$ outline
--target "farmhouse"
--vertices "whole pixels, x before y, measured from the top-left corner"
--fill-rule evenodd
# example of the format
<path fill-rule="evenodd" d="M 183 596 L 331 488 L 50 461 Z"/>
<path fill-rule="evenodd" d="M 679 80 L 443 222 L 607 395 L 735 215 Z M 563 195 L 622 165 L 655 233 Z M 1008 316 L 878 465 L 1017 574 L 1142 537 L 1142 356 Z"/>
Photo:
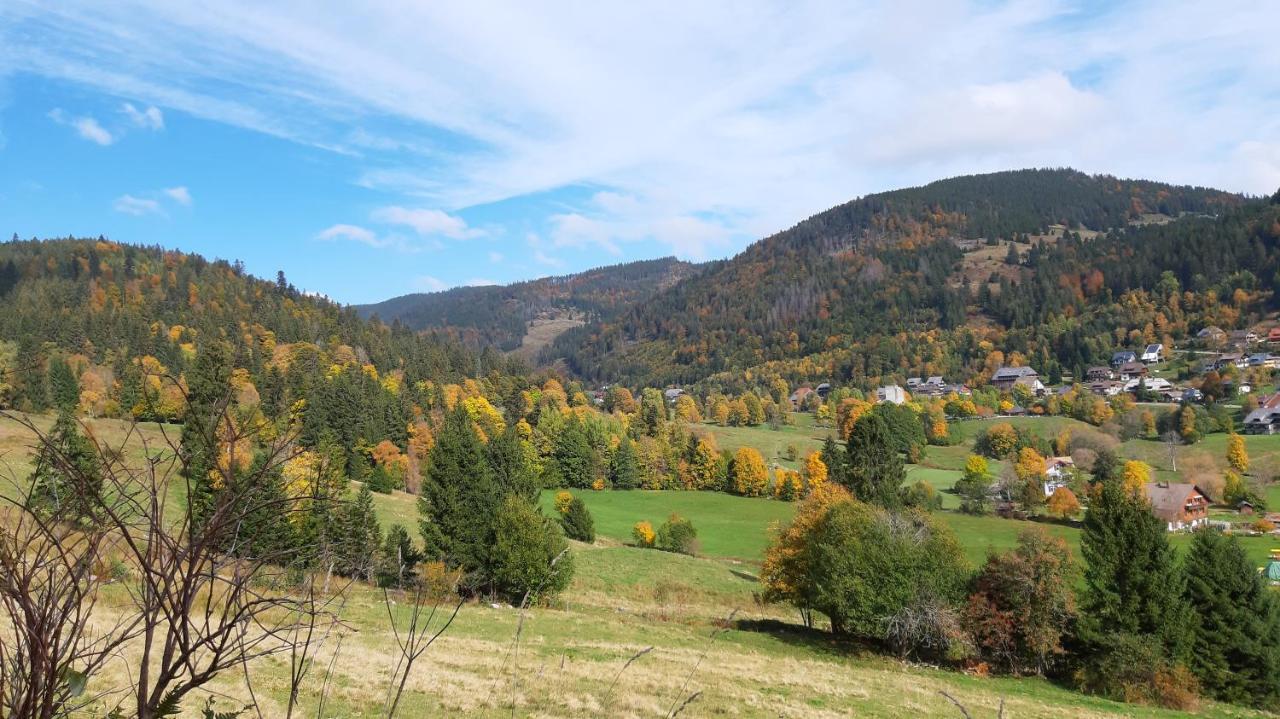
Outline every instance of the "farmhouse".
<path fill-rule="evenodd" d="M 1158 343 L 1154 344 L 1148 344 L 1141 355 L 1140 360 L 1145 363 L 1158 363 L 1163 359 L 1164 353 L 1164 349 L 1163 344 Z"/>
<path fill-rule="evenodd" d="M 1249 345 L 1256 344 L 1260 339 L 1256 332 L 1248 330 L 1235 330 L 1230 333 L 1229 340 L 1232 345 L 1239 347 L 1245 347 Z"/>
<path fill-rule="evenodd" d="M 1049 458 L 1046 463 L 1047 467 L 1044 482 L 1044 492 L 1046 497 L 1050 496 L 1058 489 L 1067 486 L 1075 466 L 1072 457 L 1063 456 Z"/>
<path fill-rule="evenodd" d="M 1102 366 L 1093 366 L 1086 369 L 1086 379 L 1090 382 L 1097 382 L 1106 381 L 1114 379 L 1113 371 L 1110 367 Z"/>
<path fill-rule="evenodd" d="M 1267 342 L 1271 344 L 1280 344 L 1280 325 L 1272 328 L 1268 331 Z"/>
<path fill-rule="evenodd" d="M 1148 374 L 1148 370 L 1146 366 L 1140 362 L 1134 361 L 1127 361 L 1119 366 L 1117 372 L 1119 379 L 1123 381 L 1135 380 L 1144 377 Z"/>
<path fill-rule="evenodd" d="M 792 392 L 789 399 L 793 410 L 798 411 L 803 407 L 805 401 L 809 396 L 814 394 L 814 390 L 808 387 L 801 387 Z"/>
<path fill-rule="evenodd" d="M 1207 512 L 1209 501 L 1205 493 L 1193 484 L 1184 483 L 1150 482 L 1143 487 L 1150 502 L 1151 512 L 1158 518 L 1165 522 L 1168 532 L 1196 528 L 1208 523 Z"/>
<path fill-rule="evenodd" d="M 664 396 L 669 403 L 673 403 L 686 392 L 682 389 L 678 388 L 669 388 L 664 391 Z"/>
<path fill-rule="evenodd" d="M 1016 383 L 1026 386 L 1028 380 L 1038 387 L 1040 391 L 1044 387 L 1040 383 L 1038 373 L 1031 367 L 1000 367 L 993 375 L 991 383 L 995 388 L 1003 392 L 1011 391 Z"/>
<path fill-rule="evenodd" d="M 1273 408 L 1261 407 L 1247 414 L 1243 424 L 1244 433 L 1249 434 L 1263 434 L 1270 435 L 1280 432 L 1280 408 Z"/>

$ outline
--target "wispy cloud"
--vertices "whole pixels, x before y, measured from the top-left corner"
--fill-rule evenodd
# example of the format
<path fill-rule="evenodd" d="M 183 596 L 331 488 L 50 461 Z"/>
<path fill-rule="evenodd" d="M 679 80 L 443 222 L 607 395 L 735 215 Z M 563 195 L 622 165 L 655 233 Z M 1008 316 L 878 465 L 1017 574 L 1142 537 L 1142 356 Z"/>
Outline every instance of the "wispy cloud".
<path fill-rule="evenodd" d="M 228 0 L 216 9 L 152 0 L 120 5 L 75 1 L 53 5 L 16 0 L 0 5 L 0 41 L 9 46 L 11 69 L 95 87 L 145 106 L 166 108 L 358 157 L 356 183 L 409 197 L 376 223 L 405 227 L 420 238 L 460 239 L 477 230 L 454 221 L 470 207 L 567 189 L 573 198 L 513 225 L 539 227 L 551 248 L 625 251 L 629 243 L 658 243 L 688 258 L 724 254 L 812 213 L 860 194 L 963 173 L 1026 166 L 1059 166 L 1270 193 L 1280 179 L 1280 109 L 1280 43 L 1259 28 L 1280 26 L 1280 5 L 1246 0 L 1200 3 L 1077 4 L 1067 0 L 911 2 L 689 3 L 655 13 L 649 6 L 605 3 L 543 7 L 372 2 L 316 14 L 303 5 Z"/>
<path fill-rule="evenodd" d="M 323 230 L 316 235 L 316 239 L 327 241 L 345 240 L 353 241 L 375 247 L 385 246 L 374 232 L 366 228 L 349 224 L 335 224 Z"/>
<path fill-rule="evenodd" d="M 48 117 L 55 122 L 72 128 L 79 137 L 102 146 L 110 145 L 116 140 L 115 136 L 101 125 L 95 118 L 88 116 L 71 117 L 60 108 L 56 108 L 48 113 Z"/>
<path fill-rule="evenodd" d="M 464 220 L 437 209 L 416 209 L 397 206 L 377 208 L 371 215 L 371 220 L 385 224 L 407 226 L 419 235 L 424 237 L 441 236 L 453 239 L 463 239 L 478 236 L 482 234 L 479 230 L 469 227 Z"/>
<path fill-rule="evenodd" d="M 191 206 L 194 201 L 187 187 L 183 186 L 176 186 L 178 187 L 167 188 L 162 191 L 168 197 L 179 204 L 185 206 Z"/>
<path fill-rule="evenodd" d="M 121 112 L 125 114 L 133 125 L 140 128 L 152 130 L 162 130 L 165 126 L 163 114 L 160 109 L 153 105 L 148 106 L 144 109 L 140 110 L 131 103 L 125 102 L 121 107 Z"/>
<path fill-rule="evenodd" d="M 423 275 L 415 278 L 414 283 L 415 288 L 419 291 L 428 292 L 438 292 L 448 289 L 449 285 L 443 281 L 433 276 L 427 275 Z"/>
<path fill-rule="evenodd" d="M 487 254 L 490 262 L 496 264 L 501 263 L 504 259 L 503 253 L 495 251 L 489 251 Z"/>
<path fill-rule="evenodd" d="M 113 209 L 121 213 L 138 216 L 164 213 L 158 200 L 137 197 L 126 193 L 113 202 Z"/>

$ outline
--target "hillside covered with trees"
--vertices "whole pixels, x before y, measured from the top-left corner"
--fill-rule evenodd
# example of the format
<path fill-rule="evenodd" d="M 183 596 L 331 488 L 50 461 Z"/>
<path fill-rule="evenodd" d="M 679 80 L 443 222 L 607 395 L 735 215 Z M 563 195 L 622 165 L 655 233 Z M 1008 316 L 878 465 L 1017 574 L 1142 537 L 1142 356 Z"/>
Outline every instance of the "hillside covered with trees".
<path fill-rule="evenodd" d="M 959 379 L 980 376 L 1015 351 L 1042 364 L 1073 368 L 1095 361 L 1133 331 L 1157 337 L 1163 332 L 1185 332 L 1189 319 L 1235 325 L 1270 296 L 1276 257 L 1275 209 L 1262 201 L 1209 189 L 1087 175 L 1073 170 L 1023 170 L 949 179 L 914 188 L 869 195 L 824 212 L 750 246 L 745 252 L 657 295 L 611 321 L 598 321 L 563 335 L 548 353 L 568 358 L 569 368 L 588 379 L 654 385 L 692 383 L 710 378 L 728 388 L 744 382 L 748 371 L 796 382 L 825 381 L 864 384 L 906 374 L 945 374 Z M 967 255 L 994 245 L 1012 245 L 1005 267 L 976 281 L 964 273 Z M 1149 292 L 1169 272 L 1165 297 L 1177 286 L 1179 310 L 1154 308 L 1136 313 L 1125 308 L 1153 303 Z"/>
<path fill-rule="evenodd" d="M 681 279 L 697 274 L 703 267 L 667 257 L 593 269 L 576 274 L 544 278 L 502 286 L 460 287 L 441 292 L 411 294 L 356 308 L 363 317 L 380 317 L 384 322 L 398 322 L 414 330 L 440 330 L 457 337 L 472 347 L 494 346 L 507 352 L 519 347 L 530 322 L 537 318 L 568 313 L 586 318 L 610 320 L 621 312 L 669 287 Z"/>

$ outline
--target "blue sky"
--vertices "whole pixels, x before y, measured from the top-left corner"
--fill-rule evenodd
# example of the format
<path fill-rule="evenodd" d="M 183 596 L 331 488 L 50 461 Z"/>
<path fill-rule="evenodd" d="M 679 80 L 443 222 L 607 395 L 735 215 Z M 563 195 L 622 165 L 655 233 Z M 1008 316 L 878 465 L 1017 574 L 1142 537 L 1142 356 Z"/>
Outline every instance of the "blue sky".
<path fill-rule="evenodd" d="M 1263 194 L 1280 187 L 1280 15 L 1275 3 L 904 2 L 427 4 L 369 2 L 317 10 L 311 2 L 226 2 L 210 7 L 146 0 L 46 4 L 12 0 L 0 4 L 0 232 L 5 237 L 88 235 L 177 248 L 245 262 L 259 276 L 283 269 L 296 285 L 347 302 L 368 302 L 412 291 L 523 279 L 668 254 L 696 260 L 732 255 L 754 240 L 857 195 L 964 173 L 1031 166 L 1064 166 Z"/>

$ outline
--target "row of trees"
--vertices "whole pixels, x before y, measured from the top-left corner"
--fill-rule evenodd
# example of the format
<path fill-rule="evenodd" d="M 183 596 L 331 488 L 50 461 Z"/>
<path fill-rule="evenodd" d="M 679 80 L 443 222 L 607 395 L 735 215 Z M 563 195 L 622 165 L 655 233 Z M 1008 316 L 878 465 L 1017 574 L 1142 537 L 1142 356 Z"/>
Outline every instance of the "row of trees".
<path fill-rule="evenodd" d="M 791 603 L 810 627 L 819 615 L 827 619 L 833 633 L 875 643 L 901 656 L 955 664 L 980 663 L 995 672 L 1057 676 L 1089 691 L 1116 699 L 1187 708 L 1201 691 L 1219 700 L 1269 708 L 1280 706 L 1280 598 L 1266 588 L 1236 538 L 1212 531 L 1197 531 L 1183 561 L 1178 563 L 1162 522 L 1153 515 L 1140 487 L 1136 491 L 1119 472 L 1103 469 L 1096 480 L 1082 535 L 1083 569 L 1062 541 L 1039 530 L 1024 532 L 1012 550 L 992 553 L 976 572 L 969 567 L 951 530 L 917 509 L 900 509 L 900 501 L 878 488 L 879 482 L 855 484 L 858 473 L 845 470 L 842 481 L 817 488 L 804 499 L 791 523 L 778 530 L 767 553 L 761 576 L 769 599 Z M 850 459 L 864 451 L 850 449 Z"/>

